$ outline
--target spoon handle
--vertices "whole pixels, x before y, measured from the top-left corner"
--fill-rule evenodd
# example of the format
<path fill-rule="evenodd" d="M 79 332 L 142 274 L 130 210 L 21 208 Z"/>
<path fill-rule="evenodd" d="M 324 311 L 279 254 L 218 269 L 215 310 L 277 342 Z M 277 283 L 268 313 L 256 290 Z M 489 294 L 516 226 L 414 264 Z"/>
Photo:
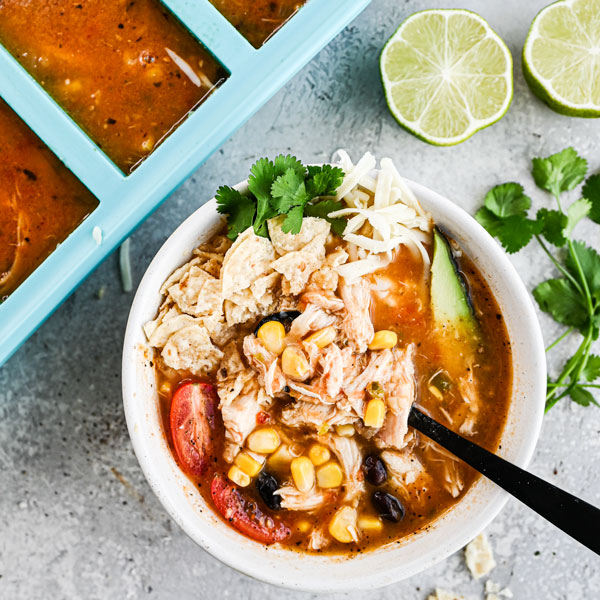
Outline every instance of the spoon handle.
<path fill-rule="evenodd" d="M 408 424 L 427 436 L 458 457 L 575 539 L 596 553 L 600 555 L 600 510 L 584 501 L 558 488 L 544 480 L 512 464 L 448 429 L 413 406 L 409 415 Z"/>

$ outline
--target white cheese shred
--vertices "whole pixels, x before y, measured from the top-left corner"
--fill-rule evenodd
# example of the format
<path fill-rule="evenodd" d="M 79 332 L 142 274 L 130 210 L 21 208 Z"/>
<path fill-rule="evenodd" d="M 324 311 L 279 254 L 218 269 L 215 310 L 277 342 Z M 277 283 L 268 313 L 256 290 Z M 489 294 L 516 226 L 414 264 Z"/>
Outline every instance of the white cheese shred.
<path fill-rule="evenodd" d="M 133 288 L 132 275 L 130 256 L 130 238 L 128 238 L 120 245 L 119 256 L 119 265 L 121 278 L 122 288 L 124 292 L 131 292 Z"/>
<path fill-rule="evenodd" d="M 348 220 L 342 238 L 358 250 L 350 253 L 354 260 L 336 267 L 337 274 L 350 281 L 373 272 L 388 265 L 392 258 L 392 252 L 403 244 L 419 255 L 427 268 L 431 262 L 425 244 L 431 240 L 432 218 L 421 206 L 415 195 L 398 172 L 391 159 L 382 158 L 378 170 L 375 157 L 368 152 L 354 165 L 346 150 L 341 149 L 335 152 L 333 159 L 345 173 L 344 179 L 337 192 L 336 196 L 346 207 L 328 214 L 332 218 L 346 217 Z"/>

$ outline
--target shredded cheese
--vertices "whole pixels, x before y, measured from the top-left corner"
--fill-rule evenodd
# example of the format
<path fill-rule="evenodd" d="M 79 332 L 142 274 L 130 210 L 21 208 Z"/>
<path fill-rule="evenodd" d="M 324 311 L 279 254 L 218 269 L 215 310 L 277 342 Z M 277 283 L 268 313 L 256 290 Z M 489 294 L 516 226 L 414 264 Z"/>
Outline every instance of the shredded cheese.
<path fill-rule="evenodd" d="M 353 280 L 387 266 L 392 259 L 392 251 L 403 245 L 418 251 L 425 265 L 429 267 L 430 259 L 424 244 L 429 241 L 432 227 L 432 218 L 422 207 L 389 158 L 380 159 L 380 169 L 376 169 L 376 160 L 368 151 L 355 166 L 345 150 L 337 150 L 337 164 L 345 171 L 345 177 L 337 192 L 336 198 L 344 203 L 346 207 L 328 214 L 332 218 L 347 217 L 348 221 L 342 237 L 347 242 L 357 248 L 357 253 L 349 252 L 355 259 L 336 267 L 337 274 L 348 280 Z"/>

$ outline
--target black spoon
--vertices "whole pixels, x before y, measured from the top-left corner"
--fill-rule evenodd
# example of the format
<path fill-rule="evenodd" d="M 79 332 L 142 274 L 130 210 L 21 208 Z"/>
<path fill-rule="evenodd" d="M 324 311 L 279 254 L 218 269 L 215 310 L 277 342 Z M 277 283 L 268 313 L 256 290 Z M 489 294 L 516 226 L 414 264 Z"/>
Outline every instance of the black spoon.
<path fill-rule="evenodd" d="M 600 509 L 597 508 L 501 458 L 448 429 L 422 412 L 413 405 L 409 413 L 408 424 L 436 442 L 505 490 L 569 535 L 596 553 L 600 555 Z"/>

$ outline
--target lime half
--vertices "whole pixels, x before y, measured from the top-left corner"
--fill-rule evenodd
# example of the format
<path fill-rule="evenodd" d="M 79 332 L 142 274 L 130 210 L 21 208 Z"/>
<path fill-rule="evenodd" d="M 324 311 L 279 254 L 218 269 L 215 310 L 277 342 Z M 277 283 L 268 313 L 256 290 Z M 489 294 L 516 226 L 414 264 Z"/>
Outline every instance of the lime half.
<path fill-rule="evenodd" d="M 389 109 L 400 125 L 426 142 L 437 145 L 452 145 L 462 142 L 479 130 L 494 123 L 505 114 L 511 102 L 513 90 L 512 59 L 510 52 L 502 40 L 478 14 L 462 9 L 434 9 L 414 13 L 402 23 L 383 49 L 380 60 L 381 75 Z"/>
<path fill-rule="evenodd" d="M 534 19 L 523 49 L 523 69 L 524 75 L 533 92 L 557 112 L 570 116 L 589 117 L 600 117 L 600 0 L 562 0 L 544 8 Z"/>

